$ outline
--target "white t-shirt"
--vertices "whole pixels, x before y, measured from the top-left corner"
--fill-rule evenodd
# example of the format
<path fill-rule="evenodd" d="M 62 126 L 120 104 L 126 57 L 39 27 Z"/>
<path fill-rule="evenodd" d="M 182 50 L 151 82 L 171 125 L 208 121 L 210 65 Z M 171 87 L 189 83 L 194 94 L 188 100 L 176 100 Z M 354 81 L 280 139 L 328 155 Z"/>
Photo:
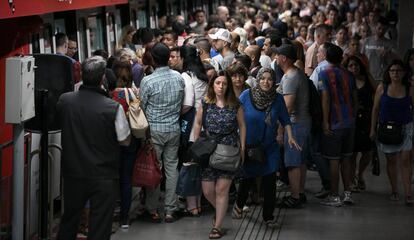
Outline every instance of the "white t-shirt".
<path fill-rule="evenodd" d="M 122 141 L 126 139 L 130 134 L 130 127 L 123 109 L 121 105 L 119 105 L 117 110 L 115 122 L 115 127 L 118 141 Z"/>
<path fill-rule="evenodd" d="M 206 92 L 208 85 L 207 83 L 197 78 L 194 74 L 185 72 L 182 75 L 185 84 L 183 105 L 187 106 L 191 106 L 195 107 L 196 111 L 201 105 L 201 102 Z M 194 124 L 193 124 L 189 140 L 190 141 L 194 142 Z"/>

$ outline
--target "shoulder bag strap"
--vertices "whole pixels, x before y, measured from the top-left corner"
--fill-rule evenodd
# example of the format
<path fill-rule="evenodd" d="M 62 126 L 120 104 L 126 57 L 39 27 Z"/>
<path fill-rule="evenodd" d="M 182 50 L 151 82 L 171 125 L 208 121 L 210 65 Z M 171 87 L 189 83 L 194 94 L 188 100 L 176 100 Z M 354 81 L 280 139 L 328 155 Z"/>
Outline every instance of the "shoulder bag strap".
<path fill-rule="evenodd" d="M 136 101 L 137 100 L 137 96 L 136 98 L 135 94 L 132 89 L 128 88 L 125 88 L 129 91 L 128 92 L 130 95 L 133 101 Z"/>
<path fill-rule="evenodd" d="M 125 98 L 126 102 L 128 106 L 130 105 L 129 96 L 129 92 L 127 88 L 124 88 Z"/>

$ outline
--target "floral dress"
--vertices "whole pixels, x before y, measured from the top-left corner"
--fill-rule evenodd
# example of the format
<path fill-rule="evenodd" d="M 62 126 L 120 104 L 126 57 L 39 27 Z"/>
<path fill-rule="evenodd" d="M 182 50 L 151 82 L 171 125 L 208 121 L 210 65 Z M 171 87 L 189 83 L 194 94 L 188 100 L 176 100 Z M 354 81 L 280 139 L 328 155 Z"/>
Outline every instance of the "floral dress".
<path fill-rule="evenodd" d="M 225 107 L 221 108 L 214 104 L 206 104 L 203 100 L 203 108 L 206 110 L 203 113 L 203 128 L 205 128 L 211 136 L 216 136 L 220 134 L 225 134 L 225 136 L 217 139 L 217 144 L 222 144 L 234 146 L 238 146 L 239 139 L 238 128 L 237 113 L 240 105 L 233 107 Z M 233 179 L 236 173 L 231 171 L 226 171 L 210 168 L 212 167 L 208 167 L 203 170 L 202 175 L 202 181 L 214 181 L 218 179 L 218 178 Z"/>

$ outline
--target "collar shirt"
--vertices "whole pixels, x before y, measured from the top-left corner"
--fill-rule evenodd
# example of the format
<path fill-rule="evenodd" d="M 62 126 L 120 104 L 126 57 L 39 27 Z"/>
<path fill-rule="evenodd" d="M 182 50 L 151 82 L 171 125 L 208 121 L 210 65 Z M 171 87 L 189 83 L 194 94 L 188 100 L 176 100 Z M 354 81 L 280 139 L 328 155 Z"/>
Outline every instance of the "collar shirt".
<path fill-rule="evenodd" d="M 168 67 L 159 67 L 150 75 L 143 78 L 140 88 L 140 93 L 141 105 L 146 115 L 151 130 L 161 132 L 175 132 L 180 130 L 179 121 L 180 112 L 184 96 L 184 89 L 185 85 L 182 76 L 176 71 L 172 70 Z"/>

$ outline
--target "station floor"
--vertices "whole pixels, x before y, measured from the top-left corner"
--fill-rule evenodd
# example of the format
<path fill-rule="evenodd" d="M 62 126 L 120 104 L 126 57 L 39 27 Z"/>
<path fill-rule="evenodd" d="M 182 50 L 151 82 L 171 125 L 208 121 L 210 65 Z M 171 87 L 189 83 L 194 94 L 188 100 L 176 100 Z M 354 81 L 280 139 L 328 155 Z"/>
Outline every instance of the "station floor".
<path fill-rule="evenodd" d="M 306 186 L 308 202 L 302 209 L 290 209 L 278 208 L 274 210 L 281 228 L 272 229 L 268 228 L 261 222 L 261 206 L 252 207 L 250 213 L 241 220 L 231 220 L 230 207 L 224 223 L 226 234 L 222 239 L 245 239 L 266 240 L 270 239 L 291 240 L 343 240 L 414 240 L 414 207 L 408 207 L 404 205 L 402 190 L 400 191 L 401 201 L 392 203 L 389 199 L 390 190 L 385 171 L 385 166 L 382 166 L 380 177 L 373 176 L 367 168 L 366 179 L 367 191 L 353 194 L 356 204 L 352 206 L 330 207 L 320 205 L 320 200 L 312 196 L 321 188 L 317 173 L 308 171 L 308 181 Z M 159 239 L 173 240 L 178 239 L 208 239 L 208 234 L 211 229 L 211 221 L 213 213 L 209 212 L 198 218 L 183 218 L 173 223 L 154 224 L 141 221 L 133 221 L 128 230 L 118 229 L 112 236 L 111 240 L 131 240 L 142 239 L 146 240 Z M 281 198 L 287 194 L 286 192 L 278 192 L 276 197 Z"/>

